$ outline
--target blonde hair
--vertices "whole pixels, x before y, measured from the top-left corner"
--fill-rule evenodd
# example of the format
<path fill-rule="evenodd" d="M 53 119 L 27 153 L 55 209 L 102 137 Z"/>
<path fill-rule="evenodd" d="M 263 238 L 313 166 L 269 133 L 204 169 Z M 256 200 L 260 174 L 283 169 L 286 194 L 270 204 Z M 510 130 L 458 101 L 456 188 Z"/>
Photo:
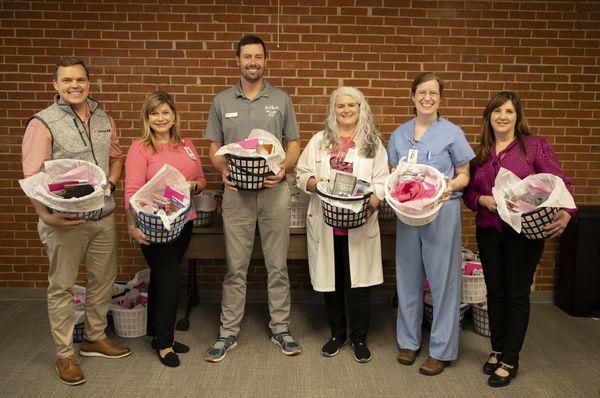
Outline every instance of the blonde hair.
<path fill-rule="evenodd" d="M 162 104 L 167 104 L 174 114 L 174 122 L 170 130 L 170 138 L 169 142 L 170 146 L 174 148 L 182 142 L 182 139 L 179 133 L 180 121 L 179 115 L 177 111 L 175 103 L 171 96 L 167 93 L 162 91 L 158 91 L 148 95 L 146 98 L 141 110 L 140 118 L 142 129 L 142 134 L 139 142 L 143 145 L 151 146 L 155 154 L 158 152 L 157 147 L 156 136 L 154 132 L 150 127 L 149 122 L 149 114 Z"/>
<path fill-rule="evenodd" d="M 325 128 L 322 146 L 326 149 L 332 151 L 341 149 L 341 142 L 338 124 L 335 111 L 336 98 L 341 95 L 347 95 L 354 99 L 359 105 L 359 113 L 356 126 L 355 140 L 359 149 L 361 155 L 367 158 L 374 158 L 378 145 L 383 143 L 382 136 L 376 125 L 370 108 L 363 94 L 357 88 L 343 86 L 333 91 L 330 97 L 328 113 L 325 122 Z"/>

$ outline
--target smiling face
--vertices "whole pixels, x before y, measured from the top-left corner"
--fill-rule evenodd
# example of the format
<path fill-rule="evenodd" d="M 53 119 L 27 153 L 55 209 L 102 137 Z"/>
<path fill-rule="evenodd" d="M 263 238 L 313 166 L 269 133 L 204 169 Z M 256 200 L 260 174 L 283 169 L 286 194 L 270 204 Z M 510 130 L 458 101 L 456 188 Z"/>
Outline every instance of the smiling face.
<path fill-rule="evenodd" d="M 335 104 L 335 109 L 336 119 L 338 124 L 342 130 L 349 130 L 354 129 L 357 123 L 360 110 L 358 102 L 352 97 L 348 95 L 342 94 L 336 97 Z"/>
<path fill-rule="evenodd" d="M 236 59 L 242 76 L 248 83 L 256 83 L 262 79 L 266 65 L 266 59 L 263 46 L 260 44 L 248 44 L 240 47 L 240 56 Z"/>
<path fill-rule="evenodd" d="M 433 79 L 422 83 L 417 86 L 415 92 L 411 98 L 415 106 L 417 112 L 417 116 L 422 116 L 437 115 L 438 108 L 441 101 L 440 87 L 437 80 Z"/>
<path fill-rule="evenodd" d="M 77 106 L 76 105 L 82 104 L 87 98 L 89 94 L 89 81 L 85 69 L 80 65 L 72 65 L 74 66 L 60 67 L 58 68 L 56 78 L 53 82 L 54 87 L 59 96 L 59 102 Z"/>
<path fill-rule="evenodd" d="M 171 128 L 174 124 L 175 120 L 175 114 L 167 103 L 163 103 L 148 113 L 148 121 L 150 129 L 158 136 L 164 140 L 168 141 L 170 138 L 170 132 Z"/>
<path fill-rule="evenodd" d="M 495 135 L 497 136 L 509 138 L 514 135 L 517 117 L 517 113 L 514 104 L 510 100 L 493 110 L 490 116 L 490 122 Z"/>

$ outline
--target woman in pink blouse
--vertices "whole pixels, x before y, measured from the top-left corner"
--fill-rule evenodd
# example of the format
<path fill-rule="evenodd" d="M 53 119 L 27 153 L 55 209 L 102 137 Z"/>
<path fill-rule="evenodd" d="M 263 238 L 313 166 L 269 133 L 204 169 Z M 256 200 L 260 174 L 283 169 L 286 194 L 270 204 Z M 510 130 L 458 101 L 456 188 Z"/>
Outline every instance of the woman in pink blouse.
<path fill-rule="evenodd" d="M 184 175 L 189 184 L 191 195 L 198 195 L 206 186 L 206 180 L 203 173 L 200 159 L 192 142 L 188 139 L 183 139 L 179 133 L 180 118 L 173 100 L 169 94 L 158 91 L 147 96 L 141 112 L 142 136 L 133 142 L 128 151 L 125 168 L 126 173 L 125 186 L 125 208 L 128 209 L 130 198 L 166 164 L 173 166 Z M 130 217 L 129 232 L 132 238 L 141 245 L 142 252 L 151 271 L 148 298 L 147 334 L 153 337 L 152 348 L 156 349 L 160 361 L 166 366 L 175 367 L 180 363 L 177 353 L 186 353 L 190 348 L 174 340 L 174 329 L 176 317 L 179 288 L 179 266 L 189 244 L 192 231 L 192 221 L 197 217 L 193 207 L 188 216 L 188 220 L 178 238 L 166 244 L 150 244 L 144 234 Z"/>
<path fill-rule="evenodd" d="M 544 138 L 531 135 L 517 93 L 505 91 L 499 93 L 489 102 L 484 111 L 481 141 L 475 151 L 476 157 L 471 162 L 471 180 L 463 195 L 466 206 L 476 212 L 476 237 L 487 289 L 487 299 L 491 336 L 492 351 L 482 371 L 489 375 L 488 384 L 493 387 L 507 386 L 517 373 L 519 357 L 528 325 L 530 306 L 529 294 L 536 268 L 544 248 L 544 240 L 531 240 L 517 233 L 500 219 L 492 192 L 495 179 L 501 167 L 509 170 L 522 179 L 532 174 L 549 173 L 559 176 L 571 192 L 573 187 L 560 167 L 553 149 Z M 552 222 L 545 229 L 546 237 L 552 238 L 560 236 L 576 211 L 564 209 L 557 212 Z"/>

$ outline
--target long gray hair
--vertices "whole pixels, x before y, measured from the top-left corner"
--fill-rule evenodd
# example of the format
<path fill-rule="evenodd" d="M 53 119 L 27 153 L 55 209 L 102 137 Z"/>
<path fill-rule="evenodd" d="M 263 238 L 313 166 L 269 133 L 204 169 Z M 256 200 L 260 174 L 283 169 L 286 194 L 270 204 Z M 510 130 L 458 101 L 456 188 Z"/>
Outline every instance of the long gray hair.
<path fill-rule="evenodd" d="M 378 146 L 383 142 L 382 136 L 376 125 L 370 108 L 363 94 L 357 88 L 343 86 L 333 91 L 330 97 L 328 112 L 325 122 L 325 128 L 323 142 L 323 148 L 329 150 L 341 150 L 341 142 L 338 124 L 335 111 L 336 98 L 341 95 L 347 95 L 354 99 L 359 105 L 359 113 L 355 133 L 355 141 L 360 149 L 359 152 L 363 157 L 370 158 L 374 157 Z"/>

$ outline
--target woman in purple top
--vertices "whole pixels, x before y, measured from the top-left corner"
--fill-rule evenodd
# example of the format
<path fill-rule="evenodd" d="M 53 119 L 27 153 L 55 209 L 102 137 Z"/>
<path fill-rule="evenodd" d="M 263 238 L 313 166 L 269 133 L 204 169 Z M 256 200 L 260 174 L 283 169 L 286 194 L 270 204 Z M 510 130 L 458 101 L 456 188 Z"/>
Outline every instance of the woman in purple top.
<path fill-rule="evenodd" d="M 501 167 L 509 170 L 522 179 L 532 174 L 549 173 L 559 176 L 572 193 L 572 186 L 561 169 L 553 149 L 545 139 L 531 135 L 522 110 L 520 98 L 515 92 L 502 91 L 489 102 L 484 111 L 481 141 L 475 151 L 476 157 L 471 163 L 471 180 L 463 195 L 466 206 L 476 212 L 476 237 L 487 289 L 487 299 L 491 336 L 492 351 L 482 371 L 489 375 L 488 384 L 495 387 L 507 386 L 517 374 L 519 355 L 524 340 L 529 318 L 530 305 L 529 296 L 535 270 L 544 248 L 544 240 L 531 240 L 517 233 L 500 219 L 492 193 L 495 179 Z M 560 236 L 576 210 L 559 210 L 550 224 L 545 227 L 546 237 L 554 238 Z"/>

